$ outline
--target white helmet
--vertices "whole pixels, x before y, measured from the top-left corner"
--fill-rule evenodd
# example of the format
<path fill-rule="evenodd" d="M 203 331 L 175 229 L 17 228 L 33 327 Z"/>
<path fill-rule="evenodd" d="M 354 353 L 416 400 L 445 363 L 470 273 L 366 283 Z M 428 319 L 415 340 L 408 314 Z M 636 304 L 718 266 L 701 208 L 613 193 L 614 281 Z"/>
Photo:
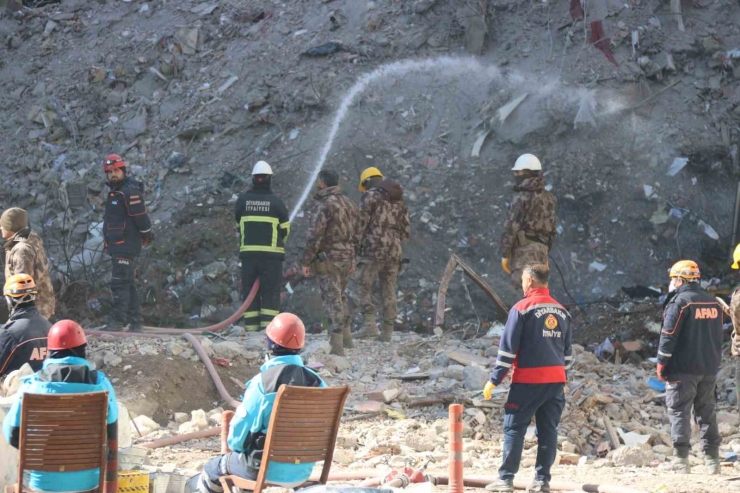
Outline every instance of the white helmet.
<path fill-rule="evenodd" d="M 512 171 L 520 171 L 524 170 L 541 171 L 542 167 L 540 160 L 535 156 L 531 154 L 522 154 L 516 161 Z"/>
<path fill-rule="evenodd" d="M 254 166 L 252 171 L 252 175 L 272 175 L 273 171 L 268 163 L 264 161 L 258 161 Z"/>

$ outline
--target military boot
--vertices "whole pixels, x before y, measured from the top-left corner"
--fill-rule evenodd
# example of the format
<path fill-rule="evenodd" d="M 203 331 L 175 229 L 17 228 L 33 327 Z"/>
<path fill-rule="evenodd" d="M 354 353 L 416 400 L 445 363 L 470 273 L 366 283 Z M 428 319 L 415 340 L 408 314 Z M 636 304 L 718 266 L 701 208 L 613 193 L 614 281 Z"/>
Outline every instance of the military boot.
<path fill-rule="evenodd" d="M 375 320 L 375 314 L 363 314 L 363 322 L 362 327 L 360 331 L 354 334 L 355 339 L 374 339 L 379 336 L 379 332 L 377 324 Z"/>
<path fill-rule="evenodd" d="M 343 347 L 347 349 L 351 349 L 355 347 L 353 343 L 353 338 L 349 321 L 343 326 L 342 334 L 343 336 Z"/>
<path fill-rule="evenodd" d="M 331 349 L 329 354 L 334 355 L 341 356 L 345 356 L 343 345 L 343 334 L 339 333 L 330 333 L 330 341 Z"/>
<path fill-rule="evenodd" d="M 691 468 L 689 458 L 683 458 L 674 456 L 671 462 L 660 465 L 660 470 L 666 472 L 672 472 L 680 474 L 691 474 Z"/>
<path fill-rule="evenodd" d="M 380 342 L 392 342 L 392 337 L 394 330 L 394 323 L 389 324 L 384 322 L 382 327 L 382 331 L 379 338 Z"/>
<path fill-rule="evenodd" d="M 705 457 L 705 474 L 712 475 L 721 475 L 721 466 L 720 459 L 711 457 Z"/>

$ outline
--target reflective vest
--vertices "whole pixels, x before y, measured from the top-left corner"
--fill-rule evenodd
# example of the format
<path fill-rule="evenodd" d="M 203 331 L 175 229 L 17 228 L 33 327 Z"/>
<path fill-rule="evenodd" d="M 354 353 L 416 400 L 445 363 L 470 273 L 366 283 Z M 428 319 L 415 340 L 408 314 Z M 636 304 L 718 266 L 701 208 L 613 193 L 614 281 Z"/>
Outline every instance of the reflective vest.
<path fill-rule="evenodd" d="M 235 218 L 239 228 L 240 236 L 240 258 L 257 254 L 284 259 L 285 245 L 290 232 L 290 224 L 288 211 L 283 202 L 268 189 L 255 187 L 239 197 L 236 203 Z"/>

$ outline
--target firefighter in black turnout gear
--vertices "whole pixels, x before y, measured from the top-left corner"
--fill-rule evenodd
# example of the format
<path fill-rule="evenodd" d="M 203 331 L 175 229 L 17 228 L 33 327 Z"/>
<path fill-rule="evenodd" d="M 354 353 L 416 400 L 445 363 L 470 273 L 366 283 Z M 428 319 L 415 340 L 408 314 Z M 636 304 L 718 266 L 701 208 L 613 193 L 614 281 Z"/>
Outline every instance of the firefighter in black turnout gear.
<path fill-rule="evenodd" d="M 102 163 L 110 188 L 107 198 L 103 228 L 106 252 L 111 256 L 112 264 L 111 290 L 113 297 L 113 307 L 106 321 L 108 331 L 119 331 L 128 324 L 130 332 L 140 332 L 142 328 L 141 309 L 139 297 L 135 285 L 135 272 L 138 257 L 142 251 L 142 246 L 152 242 L 154 237 L 145 203 L 145 197 L 142 184 L 126 175 L 126 163 L 119 155 L 108 155 Z"/>
<path fill-rule="evenodd" d="M 247 331 L 256 331 L 266 328 L 279 311 L 280 299 L 280 289 L 282 282 L 282 265 L 285 255 L 285 246 L 290 230 L 289 214 L 283 202 L 271 192 L 272 169 L 267 162 L 258 161 L 252 171 L 252 188 L 238 198 L 236 203 L 235 216 L 240 238 L 240 258 L 242 266 L 242 281 L 243 295 L 246 299 L 256 279 L 260 280 L 259 292 L 244 314 L 244 326 Z"/>

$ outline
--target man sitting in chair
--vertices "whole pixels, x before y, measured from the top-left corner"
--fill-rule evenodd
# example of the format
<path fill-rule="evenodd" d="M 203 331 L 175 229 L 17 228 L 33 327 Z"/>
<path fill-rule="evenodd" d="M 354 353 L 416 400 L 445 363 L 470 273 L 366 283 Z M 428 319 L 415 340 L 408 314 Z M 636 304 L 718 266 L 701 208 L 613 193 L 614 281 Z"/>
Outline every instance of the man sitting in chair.
<path fill-rule="evenodd" d="M 42 369 L 29 377 L 25 377 L 16 398 L 2 424 L 3 433 L 8 443 L 15 448 L 19 447 L 20 430 L 23 401 L 23 394 L 72 394 L 108 391 L 107 429 L 108 453 L 108 468 L 106 472 L 106 484 L 108 491 L 117 491 L 117 431 L 118 409 L 115 393 L 111 383 L 102 372 L 92 370 L 89 362 L 85 360 L 87 343 L 85 333 L 79 324 L 71 320 L 62 320 L 50 327 L 47 338 L 48 359 L 44 361 Z M 68 472 L 50 472 L 28 471 L 23 479 L 24 486 L 34 491 L 49 492 L 86 492 L 98 488 L 100 472 L 98 468 L 80 471 Z M 70 445 L 70 449 L 64 453 L 74 452 L 74 445 Z"/>
<path fill-rule="evenodd" d="M 281 313 L 273 319 L 266 329 L 268 361 L 261 366 L 260 373 L 248 382 L 243 402 L 237 409 L 230 425 L 228 444 L 232 452 L 212 459 L 206 463 L 201 474 L 189 479 L 186 491 L 192 493 L 222 493 L 223 489 L 219 481 L 220 476 L 233 475 L 256 481 L 260 468 L 266 435 L 276 395 L 281 385 L 312 387 L 327 387 L 322 379 L 313 371 L 305 367 L 300 354 L 305 344 L 305 326 L 297 316 L 290 313 Z M 267 482 L 287 488 L 292 488 L 304 483 L 310 476 L 315 463 L 292 464 L 271 462 L 267 474 Z"/>

